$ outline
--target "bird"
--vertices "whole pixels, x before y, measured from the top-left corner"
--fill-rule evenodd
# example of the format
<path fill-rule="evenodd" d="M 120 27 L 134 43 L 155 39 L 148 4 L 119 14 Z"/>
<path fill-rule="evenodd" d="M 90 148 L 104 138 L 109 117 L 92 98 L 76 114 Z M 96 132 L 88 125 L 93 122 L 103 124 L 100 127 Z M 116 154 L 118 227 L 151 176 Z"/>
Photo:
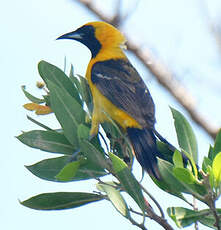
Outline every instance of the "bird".
<path fill-rule="evenodd" d="M 157 158 L 160 154 L 157 147 L 157 137 L 161 138 L 160 134 L 155 129 L 156 120 L 155 115 L 155 105 L 149 90 L 139 74 L 127 57 L 124 51 L 126 42 L 125 36 L 115 27 L 103 21 L 88 22 L 74 31 L 66 33 L 56 39 L 69 39 L 77 41 L 85 45 L 91 51 L 91 58 L 88 64 L 86 75 L 87 80 L 92 94 L 93 102 L 92 123 L 90 132 L 90 136 L 95 136 L 98 132 L 100 124 L 111 119 L 115 121 L 124 131 L 127 135 L 136 157 L 142 168 L 151 176 L 159 180 L 161 179 Z"/>

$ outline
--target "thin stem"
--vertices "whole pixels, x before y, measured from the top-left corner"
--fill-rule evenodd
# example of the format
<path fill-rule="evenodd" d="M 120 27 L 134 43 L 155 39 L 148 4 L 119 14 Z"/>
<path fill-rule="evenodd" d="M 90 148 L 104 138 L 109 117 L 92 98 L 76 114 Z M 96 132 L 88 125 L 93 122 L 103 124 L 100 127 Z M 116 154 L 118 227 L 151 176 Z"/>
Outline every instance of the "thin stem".
<path fill-rule="evenodd" d="M 164 219 L 165 217 L 164 213 L 160 205 L 157 201 L 146 189 L 147 188 L 142 187 L 144 186 L 140 184 L 140 185 L 142 189 L 150 198 L 155 204 L 159 210 L 162 218 Z"/>
<path fill-rule="evenodd" d="M 129 210 L 134 213 L 138 215 L 148 217 L 156 222 L 160 225 L 166 230 L 174 230 L 170 224 L 169 224 L 165 218 L 157 215 L 151 208 L 147 207 L 146 210 L 146 214 L 140 213 L 130 208 Z M 148 194 L 149 196 L 149 194 L 145 188 L 144 187 L 144 192 Z M 159 205 L 161 211 L 162 211 L 163 216 L 164 216 L 163 212 L 159 204 L 157 203 L 159 202 L 155 202 Z M 153 201 L 155 200 L 156 201 L 154 198 Z M 143 189 L 143 186 L 142 187 Z"/>
<path fill-rule="evenodd" d="M 146 216 L 144 217 L 148 217 L 152 219 L 158 223 L 160 225 L 166 230 L 175 230 L 167 223 L 166 219 L 163 218 L 155 214 L 153 211 L 149 210 L 148 209 L 148 213 L 144 215 Z M 142 216 L 145 214 L 136 211 L 131 208 L 128 210 L 131 211 L 131 212 L 141 216 Z"/>
<path fill-rule="evenodd" d="M 201 173 L 203 177 L 203 183 L 207 186 L 208 190 L 209 190 L 207 199 L 206 200 L 207 205 L 209 206 L 212 212 L 215 219 L 215 223 L 214 226 L 218 229 L 216 230 L 221 230 L 220 222 L 220 218 L 217 212 L 215 202 L 217 198 L 216 194 L 213 192 L 213 188 L 211 186 L 209 179 L 209 174 L 205 174 L 202 170 Z"/>
<path fill-rule="evenodd" d="M 136 226 L 143 230 L 147 230 L 147 229 L 142 222 L 141 224 L 140 224 L 130 217 L 128 218 L 131 223 Z"/>
<path fill-rule="evenodd" d="M 155 214 L 152 210 L 148 210 L 149 218 L 150 218 L 152 219 L 160 225 L 166 230 L 174 230 L 171 225 L 167 222 L 167 220 Z"/>
<path fill-rule="evenodd" d="M 215 200 L 213 199 L 212 198 L 208 204 L 212 212 L 215 219 L 215 223 L 214 226 L 218 229 L 216 230 L 221 230 L 220 222 L 220 218 L 217 212 L 215 205 Z"/>
<path fill-rule="evenodd" d="M 31 117 L 27 115 L 27 119 L 31 121 L 41 127 L 45 129 L 50 131 L 54 131 L 54 130 L 43 124 L 39 122 Z"/>
<path fill-rule="evenodd" d="M 133 213 L 141 216 L 150 217 L 148 214 L 144 214 L 140 212 L 136 211 L 131 208 L 129 208 L 129 211 Z"/>
<path fill-rule="evenodd" d="M 197 202 L 196 204 L 196 199 L 197 198 L 193 197 L 193 209 L 196 211 L 198 211 Z M 194 228 L 195 226 L 195 230 L 199 230 L 198 220 L 197 222 L 196 220 L 195 224 Z"/>

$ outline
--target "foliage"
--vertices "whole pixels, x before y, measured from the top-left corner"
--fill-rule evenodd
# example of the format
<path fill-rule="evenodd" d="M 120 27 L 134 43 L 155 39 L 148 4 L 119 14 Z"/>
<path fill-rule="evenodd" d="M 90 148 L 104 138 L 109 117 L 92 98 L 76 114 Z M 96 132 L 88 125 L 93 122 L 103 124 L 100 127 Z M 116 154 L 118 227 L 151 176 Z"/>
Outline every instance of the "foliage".
<path fill-rule="evenodd" d="M 133 224 L 145 230 L 144 219 L 149 217 L 156 221 L 166 229 L 173 229 L 165 220 L 163 212 L 159 204 L 137 180 L 132 173 L 133 155 L 128 139 L 114 121 L 102 124 L 102 132 L 92 139 L 89 135 L 91 123 L 91 113 L 93 106 L 91 95 L 87 82 L 83 77 L 74 75 L 72 67 L 69 76 L 55 66 L 42 60 L 38 66 L 39 73 L 46 85 L 43 88 L 46 93 L 41 100 L 27 92 L 23 85 L 22 89 L 25 95 L 31 102 L 24 107 L 29 110 L 35 110 L 37 114 L 47 114 L 53 112 L 61 126 L 59 129 L 52 129 L 30 117 L 27 118 L 41 128 L 25 132 L 17 137 L 21 142 L 30 147 L 57 154 L 64 154 L 61 156 L 43 160 L 27 167 L 30 172 L 42 179 L 57 182 L 72 182 L 93 179 L 97 180 L 97 192 L 89 193 L 76 192 L 62 193 L 48 193 L 37 195 L 20 203 L 30 208 L 41 210 L 53 210 L 74 208 L 104 199 L 110 201 L 119 213 Z M 175 109 L 171 108 L 180 149 L 172 151 L 170 146 L 158 140 L 158 148 L 164 159 L 158 159 L 159 170 L 162 176 L 161 180 L 152 179 L 160 189 L 185 201 L 191 209 L 180 207 L 167 207 L 167 213 L 180 229 L 198 222 L 215 229 L 220 229 L 221 224 L 219 220 L 221 209 L 216 209 L 215 204 L 221 193 L 221 132 L 219 132 L 213 146 L 211 146 L 207 157 L 203 160 L 202 169 L 197 165 L 198 153 L 197 141 L 194 132 L 185 117 Z M 207 205 L 209 209 L 197 210 L 195 206 L 186 199 L 185 194 L 190 194 L 197 200 Z M 157 215 L 155 211 L 145 199 L 147 194 L 161 212 L 161 216 Z M 135 211 L 125 198 L 125 194 L 129 195 L 137 205 L 139 211 Z M 143 223 L 137 223 L 131 214 L 143 215 Z M 114 178 L 113 181 L 105 181 L 105 176 L 112 174 Z"/>

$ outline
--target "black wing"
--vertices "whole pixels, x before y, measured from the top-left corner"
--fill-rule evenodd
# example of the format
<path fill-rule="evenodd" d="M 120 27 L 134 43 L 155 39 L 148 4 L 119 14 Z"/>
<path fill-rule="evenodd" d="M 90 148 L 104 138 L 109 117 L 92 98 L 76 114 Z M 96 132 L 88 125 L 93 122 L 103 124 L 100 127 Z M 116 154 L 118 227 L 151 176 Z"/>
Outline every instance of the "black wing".
<path fill-rule="evenodd" d="M 113 104 L 127 113 L 137 121 L 142 127 L 146 127 L 153 128 L 155 121 L 155 107 L 151 96 L 145 84 L 134 67 L 130 63 L 127 59 L 112 59 L 106 61 L 98 62 L 93 66 L 91 74 L 91 80 L 105 97 L 109 99 Z"/>

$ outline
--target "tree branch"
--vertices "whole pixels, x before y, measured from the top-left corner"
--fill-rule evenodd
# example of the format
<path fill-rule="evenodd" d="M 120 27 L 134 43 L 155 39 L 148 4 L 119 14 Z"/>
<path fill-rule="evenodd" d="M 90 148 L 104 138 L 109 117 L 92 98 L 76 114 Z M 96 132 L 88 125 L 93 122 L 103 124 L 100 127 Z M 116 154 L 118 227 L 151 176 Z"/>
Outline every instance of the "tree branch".
<path fill-rule="evenodd" d="M 164 213 L 160 205 L 157 201 L 147 190 L 141 183 L 140 185 L 142 189 L 150 198 L 155 204 L 159 210 L 162 218 L 164 219 L 165 217 Z"/>
<path fill-rule="evenodd" d="M 193 97 L 187 89 L 177 81 L 172 72 L 161 62 L 154 57 L 153 56 L 148 49 L 140 49 L 141 45 L 133 42 L 130 38 L 127 38 L 127 44 L 128 50 L 130 50 L 143 64 L 153 75 L 156 78 L 160 85 L 164 87 L 178 102 L 178 103 L 184 107 L 191 117 L 193 121 L 194 121 L 201 127 L 202 127 L 205 132 L 214 139 L 218 131 L 218 127 L 216 127 L 206 118 L 204 114 L 202 114 L 197 110 L 195 101 Z M 87 0 L 74 0 L 81 4 L 98 17 L 102 20 L 107 22 L 116 26 L 120 25 L 122 23 L 117 20 L 116 24 L 116 17 L 110 18 L 103 14 L 101 10 L 96 7 L 93 3 L 93 1 Z M 120 17 L 118 14 L 118 20 Z"/>
<path fill-rule="evenodd" d="M 221 35 L 220 26 L 219 26 L 215 23 L 213 21 L 210 15 L 209 8 L 208 10 L 208 5 L 207 1 L 204 0 L 200 0 L 199 3 L 199 5 L 201 9 L 202 15 L 204 16 L 205 20 L 206 21 L 211 32 L 214 37 L 220 52 L 221 52 Z M 219 19 L 218 21 L 220 21 Z"/>
<path fill-rule="evenodd" d="M 215 223 L 214 226 L 218 229 L 216 230 L 221 230 L 220 222 L 220 218 L 217 212 L 215 204 L 215 200 L 211 199 L 211 203 L 210 201 L 209 206 L 210 207 L 212 212 L 215 219 Z"/>
<path fill-rule="evenodd" d="M 149 210 L 148 213 L 149 217 L 155 221 L 160 225 L 166 230 L 174 230 L 170 224 L 168 224 L 167 220 L 159 216 L 152 211 L 150 212 Z"/>
<path fill-rule="evenodd" d="M 147 229 L 142 222 L 142 224 L 140 224 L 130 217 L 128 218 L 131 223 L 136 226 L 143 230 L 147 230 Z"/>
<path fill-rule="evenodd" d="M 159 224 L 166 230 L 174 230 L 167 222 L 164 218 L 160 217 L 153 212 L 151 212 L 151 215 L 148 210 L 148 214 L 145 214 L 145 216 L 150 218 L 154 220 Z M 134 210 L 131 208 L 128 210 L 131 211 L 131 212 L 141 216 L 143 216 L 143 213 L 138 212 Z"/>

